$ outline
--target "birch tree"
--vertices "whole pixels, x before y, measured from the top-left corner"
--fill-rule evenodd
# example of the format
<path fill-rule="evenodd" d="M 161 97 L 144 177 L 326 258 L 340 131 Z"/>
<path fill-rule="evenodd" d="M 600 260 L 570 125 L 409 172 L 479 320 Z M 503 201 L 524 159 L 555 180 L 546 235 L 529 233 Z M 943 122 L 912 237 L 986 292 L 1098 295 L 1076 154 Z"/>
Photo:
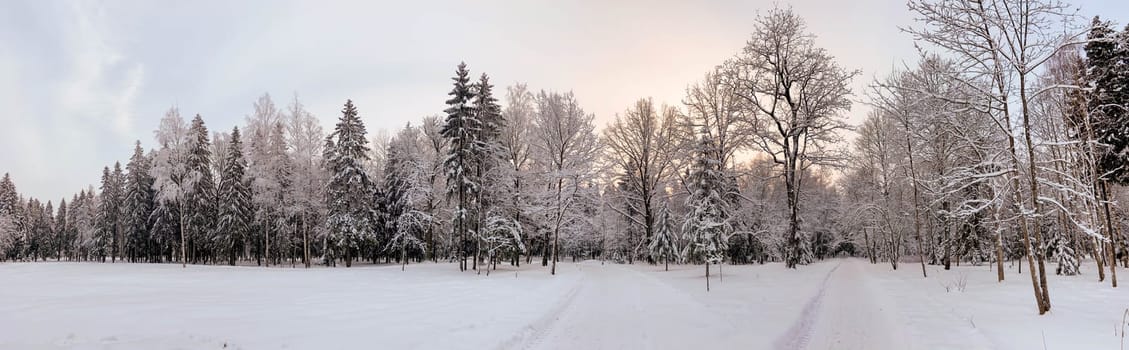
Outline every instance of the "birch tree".
<path fill-rule="evenodd" d="M 186 191 L 185 186 L 189 170 L 187 164 L 187 155 L 189 147 L 189 130 L 176 108 L 171 108 L 160 121 L 160 125 L 155 134 L 157 143 L 161 148 L 156 154 L 151 172 L 154 179 L 153 184 L 159 209 L 167 213 L 178 213 L 175 228 L 180 237 L 180 259 L 182 263 L 182 267 L 186 267 L 186 239 L 184 234 L 185 218 L 180 207 Z"/>
<path fill-rule="evenodd" d="M 545 257 L 552 261 L 551 274 L 555 274 L 560 248 L 560 237 L 562 232 L 574 229 L 581 225 L 583 217 L 579 211 L 580 203 L 584 186 L 591 186 L 590 179 L 593 174 L 593 166 L 599 154 L 599 141 L 593 121 L 594 115 L 584 111 L 572 93 L 562 93 L 541 91 L 537 97 L 537 112 L 534 118 L 533 137 L 532 143 L 535 150 L 539 170 L 547 186 L 541 196 L 551 250 Z M 549 261 L 543 260 L 542 265 L 547 265 Z"/>
<path fill-rule="evenodd" d="M 1036 305 L 1040 316 L 1050 310 L 1051 304 L 1047 286 L 1044 259 L 1041 249 L 1043 241 L 1040 213 L 1045 197 L 1040 195 L 1035 144 L 1032 138 L 1031 115 L 1032 98 L 1048 90 L 1033 90 L 1036 70 L 1067 42 L 1074 39 L 1078 33 L 1065 38 L 1057 33 L 1073 16 L 1068 5 L 1055 0 L 1002 0 L 970 2 L 954 0 L 914 0 L 909 2 L 909 9 L 916 14 L 922 26 L 903 29 L 914 35 L 917 40 L 931 44 L 954 55 L 962 68 L 967 72 L 966 86 L 975 87 L 988 101 L 984 104 L 998 119 L 999 129 L 1008 136 L 1008 148 L 1011 158 L 1011 192 L 1018 214 L 1027 254 Z M 990 88 L 982 88 L 970 79 L 983 79 L 990 82 Z M 1022 146 L 1026 153 L 1022 160 L 1018 146 Z"/>

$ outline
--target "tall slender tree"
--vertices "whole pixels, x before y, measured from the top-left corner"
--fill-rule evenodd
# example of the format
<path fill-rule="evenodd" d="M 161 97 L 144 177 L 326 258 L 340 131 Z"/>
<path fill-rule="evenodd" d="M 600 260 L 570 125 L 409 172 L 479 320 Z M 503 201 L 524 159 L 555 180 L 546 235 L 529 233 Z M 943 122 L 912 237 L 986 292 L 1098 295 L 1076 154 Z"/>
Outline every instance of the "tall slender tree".
<path fill-rule="evenodd" d="M 812 256 L 806 233 L 802 232 L 800 218 L 804 172 L 815 166 L 838 166 L 845 160 L 845 155 L 834 146 L 843 140 L 840 131 L 848 128 L 842 114 L 851 108 L 850 82 L 860 72 L 843 69 L 826 50 L 815 45 L 814 36 L 808 32 L 804 21 L 790 9 L 775 8 L 757 19 L 754 32 L 743 52 L 730 62 L 731 68 L 726 70 L 730 76 L 725 81 L 734 86 L 734 91 L 752 110 L 745 114 L 752 118 L 753 142 L 755 147 L 769 155 L 781 171 L 785 186 L 788 211 L 785 250 L 784 254 L 786 265 L 790 268 L 811 262 Z"/>
<path fill-rule="evenodd" d="M 375 222 L 371 204 L 373 189 L 372 183 L 364 169 L 365 162 L 369 160 L 366 131 L 356 109 L 351 100 L 347 100 L 342 111 L 342 115 L 334 131 L 327 140 L 326 157 L 331 177 L 327 188 L 327 205 L 329 212 L 327 220 L 330 236 L 330 248 L 333 255 L 327 259 L 335 260 L 340 253 L 347 267 L 351 267 L 352 260 L 356 257 L 362 241 L 369 239 L 374 235 Z"/>
<path fill-rule="evenodd" d="M 251 222 L 253 218 L 253 208 L 251 202 L 251 193 L 250 184 L 245 174 L 247 165 L 242 153 L 242 143 L 239 130 L 236 126 L 232 131 L 221 175 L 218 191 L 217 251 L 225 254 L 229 265 L 235 265 L 238 257 L 243 250 L 242 244 L 250 233 Z"/>
<path fill-rule="evenodd" d="M 141 146 L 140 141 L 136 141 L 133 154 L 126 166 L 128 172 L 126 176 L 125 187 L 124 220 L 125 234 L 128 238 L 129 246 L 127 255 L 132 262 L 138 259 L 143 251 L 148 251 L 152 248 L 145 243 L 150 240 L 151 220 L 154 204 L 153 179 L 150 173 L 151 167 L 150 159 L 146 156 Z"/>
<path fill-rule="evenodd" d="M 482 146 L 480 138 L 482 126 L 476 115 L 472 103 L 474 96 L 474 87 L 469 83 L 468 72 L 465 62 L 459 64 L 456 70 L 452 91 L 447 94 L 452 97 L 446 101 L 448 107 L 444 112 L 448 114 L 440 132 L 448 141 L 449 146 L 447 158 L 444 162 L 447 176 L 447 197 L 455 202 L 452 216 L 453 228 L 453 236 L 457 238 L 456 248 L 460 261 L 460 270 L 464 271 L 468 268 L 467 263 L 469 239 L 477 234 L 474 230 L 475 209 L 480 189 L 476 173 L 475 161 L 481 153 Z"/>
<path fill-rule="evenodd" d="M 186 154 L 185 197 L 183 211 L 186 218 L 184 235 L 188 237 L 188 243 L 191 248 L 193 262 L 197 262 L 208 257 L 205 253 L 212 248 L 209 243 L 213 241 L 212 236 L 215 231 L 216 193 L 215 184 L 211 162 L 211 146 L 208 131 L 201 116 L 197 114 L 193 119 L 189 131 L 188 149 Z"/>

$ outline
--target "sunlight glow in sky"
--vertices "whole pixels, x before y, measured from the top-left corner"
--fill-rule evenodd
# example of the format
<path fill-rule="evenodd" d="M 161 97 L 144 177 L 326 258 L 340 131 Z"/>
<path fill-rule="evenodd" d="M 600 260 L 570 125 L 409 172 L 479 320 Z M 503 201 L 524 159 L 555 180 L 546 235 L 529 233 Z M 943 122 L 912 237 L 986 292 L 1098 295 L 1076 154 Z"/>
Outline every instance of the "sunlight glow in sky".
<path fill-rule="evenodd" d="M 393 129 L 441 111 L 456 64 L 465 60 L 475 76 L 486 71 L 500 90 L 516 82 L 527 82 L 531 89 L 572 90 L 602 126 L 640 97 L 652 97 L 658 102 L 680 105 L 686 86 L 743 47 L 758 11 L 790 4 L 842 66 L 864 71 L 854 86 L 859 99 L 867 83 L 916 56 L 910 37 L 896 28 L 913 22 L 902 1 L 738 1 L 497 1 L 233 1 L 55 1 L 13 0 L 0 2 L 0 140 L 0 173 L 10 172 L 22 194 L 56 202 L 99 180 L 102 166 L 128 160 L 135 139 L 150 148 L 158 120 L 169 107 L 178 106 L 185 118 L 201 113 L 211 130 L 227 130 L 242 123 L 257 97 L 268 92 L 283 107 L 296 95 L 330 129 L 345 99 L 353 98 L 370 132 Z M 1119 0 L 1077 1 L 1083 15 L 1120 14 L 1110 18 L 1123 24 L 1129 19 L 1129 4 Z M 850 120 L 858 123 L 865 115 L 866 107 L 857 103 Z"/>

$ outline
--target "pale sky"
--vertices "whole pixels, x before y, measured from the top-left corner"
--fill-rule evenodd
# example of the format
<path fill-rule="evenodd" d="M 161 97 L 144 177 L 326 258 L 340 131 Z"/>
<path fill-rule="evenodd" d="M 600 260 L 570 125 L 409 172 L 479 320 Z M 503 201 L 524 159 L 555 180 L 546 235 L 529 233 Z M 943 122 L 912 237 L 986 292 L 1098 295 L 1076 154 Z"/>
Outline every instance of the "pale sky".
<path fill-rule="evenodd" d="M 97 188 L 103 166 L 127 161 L 136 139 L 149 149 L 160 117 L 174 104 L 186 119 L 201 113 L 212 132 L 242 124 L 257 97 L 268 92 L 281 107 L 296 95 L 331 129 L 346 98 L 354 100 L 370 133 L 380 129 L 393 130 L 442 111 L 455 65 L 466 60 L 474 76 L 487 72 L 501 94 L 506 85 L 525 81 L 532 89 L 573 90 L 585 110 L 596 114 L 600 127 L 640 97 L 652 97 L 658 102 L 679 105 L 687 85 L 741 49 L 750 35 L 755 15 L 776 5 L 793 7 L 842 66 L 864 71 L 855 84 L 857 99 L 871 80 L 916 57 L 910 37 L 897 29 L 913 21 L 903 1 L 772 0 L 668 1 L 460 1 L 456 0 L 376 1 L 72 1 L 0 0 L 0 173 L 9 172 L 22 194 L 56 202 L 93 183 Z M 1097 13 L 1123 24 L 1129 19 L 1129 2 L 1121 0 L 1075 0 L 1085 18 Z M 857 102 L 849 117 L 854 123 L 864 118 L 867 108 Z"/>

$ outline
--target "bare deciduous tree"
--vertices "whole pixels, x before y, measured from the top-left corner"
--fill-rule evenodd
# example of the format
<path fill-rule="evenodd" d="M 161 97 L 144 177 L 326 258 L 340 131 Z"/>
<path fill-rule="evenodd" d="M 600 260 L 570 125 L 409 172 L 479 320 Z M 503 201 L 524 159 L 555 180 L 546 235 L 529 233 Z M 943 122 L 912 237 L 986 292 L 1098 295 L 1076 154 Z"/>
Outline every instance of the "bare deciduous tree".
<path fill-rule="evenodd" d="M 607 161 L 615 166 L 617 179 L 626 191 L 628 211 L 620 213 L 626 218 L 642 229 L 643 237 L 628 237 L 633 250 L 627 261 L 632 261 L 638 251 L 656 232 L 656 223 L 659 207 L 659 198 L 665 189 L 666 182 L 674 170 L 672 163 L 678 141 L 676 119 L 679 114 L 677 110 L 668 106 L 656 107 L 652 99 L 641 99 L 623 114 L 618 116 L 604 131 L 604 144 L 608 146 Z"/>
<path fill-rule="evenodd" d="M 802 183 L 802 173 L 813 166 L 826 165 L 840 165 L 845 158 L 843 151 L 834 147 L 843 140 L 840 131 L 848 128 L 841 115 L 851 107 L 849 83 L 860 72 L 843 69 L 825 49 L 815 46 L 813 35 L 807 32 L 804 21 L 790 9 L 775 8 L 756 20 L 755 30 L 742 53 L 729 62 L 727 83 L 733 85 L 735 93 L 752 109 L 746 113 L 751 118 L 752 142 L 759 149 L 769 155 L 781 169 L 785 184 L 789 213 L 785 255 L 786 265 L 790 268 L 811 262 L 811 254 L 800 228 L 799 211 Z"/>

